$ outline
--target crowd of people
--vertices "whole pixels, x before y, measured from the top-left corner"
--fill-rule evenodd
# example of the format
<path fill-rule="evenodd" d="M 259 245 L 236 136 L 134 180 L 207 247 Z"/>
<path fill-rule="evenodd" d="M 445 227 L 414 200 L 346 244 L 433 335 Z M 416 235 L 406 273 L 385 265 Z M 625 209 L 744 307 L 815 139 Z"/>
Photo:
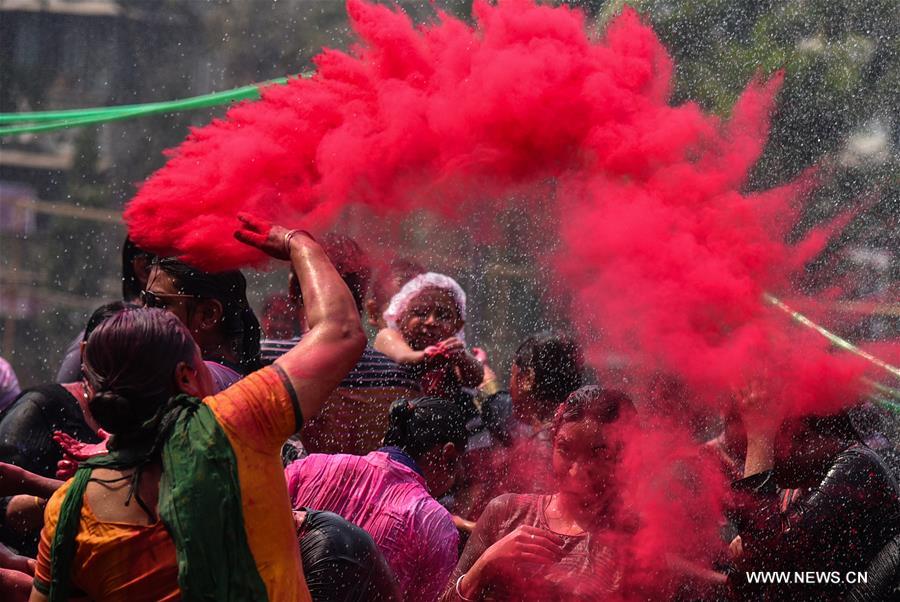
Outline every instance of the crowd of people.
<path fill-rule="evenodd" d="M 620 465 L 626 440 L 648 426 L 645 403 L 590 376 L 576 338 L 562 332 L 524 332 L 506 384 L 499 381 L 484 351 L 466 343 L 467 296 L 455 279 L 402 257 L 374 269 L 358 243 L 343 235 L 314 236 L 243 216 L 237 239 L 291 265 L 285 292 L 267 300 L 260 324 L 247 299 L 247 283 L 240 271 L 209 273 L 172 258 L 154 256 L 127 241 L 123 249 L 123 296 L 95 311 L 65 354 L 56 382 L 19 385 L 10 364 L 0 360 L 0 558 L 2 600 L 110 600 L 437 601 L 510 600 L 900 600 L 900 492 L 890 442 L 875 431 L 862 432 L 853 419 L 854 405 L 837 414 L 772 421 L 763 404 L 739 398 L 713 422 L 720 430 L 696 441 L 696 454 L 715 458 L 731 487 L 714 563 L 659 558 L 658 587 L 634 573 L 629 542 L 641 521 L 623 501 Z M 747 576 L 763 570 L 866 573 L 867 579 L 798 584 L 753 582 Z"/>

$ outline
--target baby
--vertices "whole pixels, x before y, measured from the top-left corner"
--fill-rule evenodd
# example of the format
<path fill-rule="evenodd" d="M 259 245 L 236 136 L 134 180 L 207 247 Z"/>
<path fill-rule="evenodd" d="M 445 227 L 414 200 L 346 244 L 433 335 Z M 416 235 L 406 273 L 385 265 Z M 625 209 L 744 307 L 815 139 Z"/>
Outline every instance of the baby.
<path fill-rule="evenodd" d="M 379 331 L 373 347 L 398 363 L 410 369 L 421 379 L 423 391 L 428 394 L 463 402 L 468 407 L 472 399 L 462 400 L 462 387 L 475 388 L 482 382 L 484 372 L 482 363 L 466 349 L 463 332 L 465 321 L 466 295 L 457 282 L 446 275 L 430 272 L 418 276 L 407 282 L 391 300 L 384 316 L 387 327 Z"/>

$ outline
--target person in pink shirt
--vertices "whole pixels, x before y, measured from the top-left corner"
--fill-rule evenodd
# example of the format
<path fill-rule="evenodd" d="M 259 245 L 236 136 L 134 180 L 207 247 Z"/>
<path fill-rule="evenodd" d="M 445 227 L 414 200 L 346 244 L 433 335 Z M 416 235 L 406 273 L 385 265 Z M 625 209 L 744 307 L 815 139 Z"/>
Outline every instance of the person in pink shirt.
<path fill-rule="evenodd" d="M 389 409 L 389 424 L 383 447 L 364 456 L 341 454 L 313 454 L 286 466 L 285 474 L 294 510 L 309 508 L 334 512 L 368 532 L 378 546 L 396 576 L 404 600 L 408 602 L 432 602 L 440 596 L 456 563 L 459 537 L 450 513 L 434 499 L 444 495 L 454 484 L 457 461 L 464 451 L 467 436 L 464 417 L 458 407 L 450 401 L 432 397 L 421 397 L 410 401 L 398 399 Z"/>

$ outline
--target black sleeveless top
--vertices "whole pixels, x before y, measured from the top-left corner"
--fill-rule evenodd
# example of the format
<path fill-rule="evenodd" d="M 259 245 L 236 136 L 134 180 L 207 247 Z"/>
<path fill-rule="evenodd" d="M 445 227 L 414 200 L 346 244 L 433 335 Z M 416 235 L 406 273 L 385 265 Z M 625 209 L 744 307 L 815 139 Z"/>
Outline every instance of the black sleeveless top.
<path fill-rule="evenodd" d="M 64 432 L 83 442 L 96 444 L 101 440 L 87 424 L 77 400 L 60 384 L 48 384 L 25 390 L 0 416 L 0 461 L 10 463 L 42 476 L 55 477 L 58 461 L 63 458 L 62 450 L 52 439 L 53 432 L 57 430 Z"/>

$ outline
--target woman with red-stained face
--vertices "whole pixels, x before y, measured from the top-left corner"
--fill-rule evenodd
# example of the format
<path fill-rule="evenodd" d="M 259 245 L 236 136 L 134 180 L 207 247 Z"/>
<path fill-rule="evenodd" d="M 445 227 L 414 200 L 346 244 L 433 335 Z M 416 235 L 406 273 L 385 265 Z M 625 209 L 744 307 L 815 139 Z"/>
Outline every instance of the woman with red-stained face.
<path fill-rule="evenodd" d="M 481 514 L 442 600 L 605 599 L 621 591 L 622 570 L 614 542 L 619 536 L 616 518 L 618 498 L 615 477 L 623 442 L 622 434 L 635 424 L 636 413 L 630 400 L 624 393 L 588 386 L 577 390 L 557 409 L 551 429 L 553 445 L 552 468 L 557 488 L 553 494 L 507 494 L 495 498 Z"/>

